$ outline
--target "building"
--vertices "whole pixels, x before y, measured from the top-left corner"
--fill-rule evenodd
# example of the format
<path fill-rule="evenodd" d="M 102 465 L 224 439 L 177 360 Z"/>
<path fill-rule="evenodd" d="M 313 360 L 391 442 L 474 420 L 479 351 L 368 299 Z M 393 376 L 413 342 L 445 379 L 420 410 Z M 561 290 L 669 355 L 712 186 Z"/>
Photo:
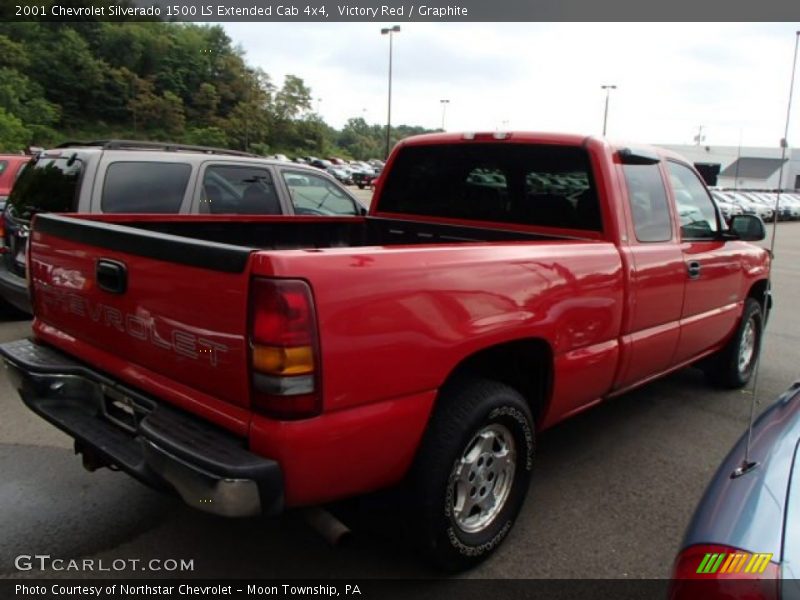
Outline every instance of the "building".
<path fill-rule="evenodd" d="M 783 172 L 783 185 L 779 183 L 782 149 L 780 148 L 696 145 L 656 144 L 661 147 L 677 152 L 695 164 L 709 184 L 729 188 L 769 190 L 800 190 L 800 149 L 787 148 Z"/>

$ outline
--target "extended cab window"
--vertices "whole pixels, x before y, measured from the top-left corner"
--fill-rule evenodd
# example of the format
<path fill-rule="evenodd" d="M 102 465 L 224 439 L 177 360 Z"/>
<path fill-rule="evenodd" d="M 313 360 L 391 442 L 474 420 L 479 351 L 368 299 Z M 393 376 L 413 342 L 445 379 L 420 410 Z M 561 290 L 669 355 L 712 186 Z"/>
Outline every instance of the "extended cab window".
<path fill-rule="evenodd" d="M 400 150 L 384 185 L 380 200 L 380 211 L 460 219 L 515 223 L 572 229 L 600 231 L 602 227 L 599 205 L 587 153 L 583 148 L 551 145 L 518 144 L 506 142 L 466 143 L 409 146 Z"/>
<path fill-rule="evenodd" d="M 685 239 L 715 239 L 718 228 L 717 214 L 713 202 L 704 185 L 699 178 L 690 168 L 678 163 L 667 161 L 668 170 L 675 197 L 676 207 L 679 215 L 681 227 L 681 236 Z"/>
<path fill-rule="evenodd" d="M 283 171 L 282 175 L 288 189 L 295 212 L 298 215 L 354 216 L 359 212 L 355 201 L 333 182 L 325 178 L 303 171 Z"/>
<path fill-rule="evenodd" d="M 628 195 L 636 237 L 639 242 L 661 242 L 670 240 L 672 236 L 672 229 L 667 196 L 660 169 L 658 164 L 647 164 L 643 165 L 624 165 L 623 169 L 628 191 Z"/>
<path fill-rule="evenodd" d="M 22 172 L 12 190 L 8 201 L 14 216 L 28 220 L 37 212 L 70 212 L 76 209 L 78 187 L 83 170 L 83 163 L 78 157 L 54 157 L 42 156 L 31 163 Z"/>
<path fill-rule="evenodd" d="M 191 165 L 183 163 L 136 162 L 114 162 L 107 168 L 101 199 L 101 210 L 107 213 L 177 213 L 180 208 L 191 172 Z"/>
<path fill-rule="evenodd" d="M 205 171 L 200 202 L 200 212 L 218 214 L 252 214 L 273 215 L 282 213 L 280 203 L 274 185 L 270 171 L 265 168 L 235 165 L 210 165 Z"/>

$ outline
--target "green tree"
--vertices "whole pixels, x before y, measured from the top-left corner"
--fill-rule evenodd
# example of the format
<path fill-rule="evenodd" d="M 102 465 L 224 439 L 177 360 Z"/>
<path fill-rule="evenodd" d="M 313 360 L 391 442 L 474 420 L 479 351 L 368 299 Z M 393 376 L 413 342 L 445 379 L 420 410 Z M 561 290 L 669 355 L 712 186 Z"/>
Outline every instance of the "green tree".
<path fill-rule="evenodd" d="M 214 85 L 204 81 L 199 87 L 194 99 L 193 107 L 189 108 L 189 113 L 194 120 L 200 124 L 206 125 L 212 122 L 217 112 L 219 105 L 220 97 Z"/>
<path fill-rule="evenodd" d="M 202 127 L 200 128 L 192 128 L 187 131 L 184 137 L 184 143 L 224 148 L 229 144 L 227 136 L 223 130 L 217 127 Z"/>
<path fill-rule="evenodd" d="M 29 143 L 31 137 L 31 133 L 24 125 L 20 119 L 0 108 L 0 151 L 5 152 L 18 152 L 24 149 Z"/>
<path fill-rule="evenodd" d="M 301 78 L 293 75 L 287 75 L 281 88 L 275 95 L 274 109 L 277 119 L 286 120 L 294 119 L 311 108 L 311 90 L 306 86 Z"/>

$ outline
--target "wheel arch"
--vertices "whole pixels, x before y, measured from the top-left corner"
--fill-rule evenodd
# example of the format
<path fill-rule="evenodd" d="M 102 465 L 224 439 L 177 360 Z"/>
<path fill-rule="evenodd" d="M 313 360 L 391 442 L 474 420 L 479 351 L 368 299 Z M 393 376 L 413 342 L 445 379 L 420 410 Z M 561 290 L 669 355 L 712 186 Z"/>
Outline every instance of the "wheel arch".
<path fill-rule="evenodd" d="M 445 387 L 450 382 L 467 376 L 484 378 L 506 384 L 519 392 L 528 402 L 534 421 L 538 425 L 548 406 L 552 392 L 554 365 L 552 348 L 546 340 L 539 338 L 522 338 L 501 343 L 479 350 L 464 358 L 453 368 L 445 379 L 441 387 Z"/>
<path fill-rule="evenodd" d="M 768 279 L 760 279 L 752 284 L 747 294 L 747 298 L 752 298 L 760 304 L 762 312 L 765 316 L 772 307 L 772 299 L 770 294 L 768 294 Z"/>

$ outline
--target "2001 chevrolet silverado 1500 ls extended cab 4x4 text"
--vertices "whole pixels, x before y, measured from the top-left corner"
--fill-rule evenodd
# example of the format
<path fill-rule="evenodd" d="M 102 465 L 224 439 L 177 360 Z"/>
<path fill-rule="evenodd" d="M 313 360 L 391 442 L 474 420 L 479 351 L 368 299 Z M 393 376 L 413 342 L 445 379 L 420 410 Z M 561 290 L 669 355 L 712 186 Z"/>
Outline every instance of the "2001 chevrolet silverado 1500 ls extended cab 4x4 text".
<path fill-rule="evenodd" d="M 28 258 L 34 337 L 0 347 L 26 405 L 72 437 L 88 466 L 115 465 L 151 485 L 175 491 L 190 505 L 223 515 L 275 514 L 287 507 L 317 504 L 402 484 L 414 503 L 414 532 L 426 556 L 453 570 L 474 565 L 494 550 L 511 529 L 529 486 L 536 433 L 597 403 L 680 367 L 700 361 L 711 379 L 730 388 L 746 384 L 756 360 L 767 297 L 769 253 L 745 240 L 764 239 L 764 224 L 755 216 L 737 216 L 726 230 L 699 175 L 682 158 L 659 150 L 614 146 L 601 139 L 569 135 L 513 134 L 438 134 L 407 139 L 394 148 L 367 217 L 329 218 L 134 215 L 38 216 L 33 222 Z"/>

